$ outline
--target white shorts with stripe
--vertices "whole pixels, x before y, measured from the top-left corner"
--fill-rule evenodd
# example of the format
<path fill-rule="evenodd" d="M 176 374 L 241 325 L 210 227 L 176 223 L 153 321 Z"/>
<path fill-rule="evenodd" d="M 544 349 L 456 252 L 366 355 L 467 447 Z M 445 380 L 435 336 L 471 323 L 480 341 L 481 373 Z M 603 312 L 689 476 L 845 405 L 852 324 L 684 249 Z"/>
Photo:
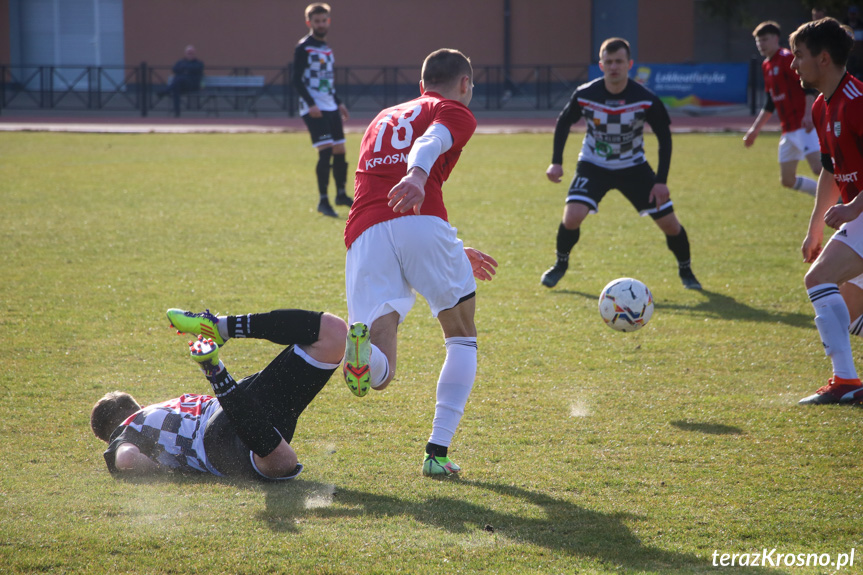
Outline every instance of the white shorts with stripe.
<path fill-rule="evenodd" d="M 857 218 L 842 225 L 831 237 L 830 241 L 838 241 L 847 245 L 863 259 L 863 216 L 858 216 Z M 863 289 L 863 274 L 850 280 L 849 283 L 852 283 Z"/>
<path fill-rule="evenodd" d="M 434 318 L 442 311 L 452 308 L 463 298 L 477 291 L 470 263 L 464 251 L 463 243 L 457 236 L 457 230 L 447 222 L 435 216 L 410 215 L 377 224 L 363 232 L 347 250 L 345 275 L 349 323 L 362 322 L 371 325 L 376 318 L 398 311 L 400 324 L 414 305 L 417 292 L 427 300 Z"/>
<path fill-rule="evenodd" d="M 793 161 L 804 161 L 808 155 L 820 152 L 820 146 L 816 130 L 812 130 L 808 133 L 803 127 L 795 131 L 782 134 L 778 148 L 778 159 L 779 163 L 783 163 Z"/>

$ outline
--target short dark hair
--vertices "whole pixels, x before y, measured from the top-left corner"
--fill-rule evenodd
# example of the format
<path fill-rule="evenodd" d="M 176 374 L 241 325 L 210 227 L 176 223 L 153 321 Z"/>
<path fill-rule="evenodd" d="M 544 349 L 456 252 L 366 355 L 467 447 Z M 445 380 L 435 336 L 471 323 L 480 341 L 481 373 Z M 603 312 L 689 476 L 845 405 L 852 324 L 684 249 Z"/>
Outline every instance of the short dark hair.
<path fill-rule="evenodd" d="M 803 24 L 789 36 L 790 45 L 794 48 L 801 44 L 805 45 L 811 54 L 815 56 L 826 50 L 830 56 L 833 63 L 838 66 L 845 66 L 854 44 L 854 41 L 838 21 L 831 17 L 826 17 L 816 21 L 811 21 Z"/>
<path fill-rule="evenodd" d="M 142 408 L 130 394 L 118 391 L 106 393 L 92 408 L 90 421 L 91 427 L 96 437 L 106 442 L 110 440 L 112 432 L 130 416 Z"/>
<path fill-rule="evenodd" d="M 772 35 L 781 36 L 781 29 L 778 23 L 774 21 L 764 21 L 757 26 L 753 32 L 753 37 L 759 37 L 767 35 Z"/>
<path fill-rule="evenodd" d="M 331 11 L 330 6 L 326 3 L 312 3 L 306 7 L 305 12 L 305 17 L 307 21 L 311 20 L 311 16 L 318 14 L 325 14 L 329 15 Z"/>
<path fill-rule="evenodd" d="M 472 79 L 473 73 L 470 59 L 458 50 L 444 48 L 435 51 L 428 55 L 424 61 L 422 67 L 421 78 L 424 86 L 446 86 L 452 84 L 465 75 Z"/>
<path fill-rule="evenodd" d="M 623 48 L 626 50 L 627 58 L 631 60 L 631 50 L 629 42 L 626 39 L 618 37 L 613 37 L 605 40 L 600 47 L 599 54 L 600 60 L 602 57 L 602 52 L 616 52 Z"/>

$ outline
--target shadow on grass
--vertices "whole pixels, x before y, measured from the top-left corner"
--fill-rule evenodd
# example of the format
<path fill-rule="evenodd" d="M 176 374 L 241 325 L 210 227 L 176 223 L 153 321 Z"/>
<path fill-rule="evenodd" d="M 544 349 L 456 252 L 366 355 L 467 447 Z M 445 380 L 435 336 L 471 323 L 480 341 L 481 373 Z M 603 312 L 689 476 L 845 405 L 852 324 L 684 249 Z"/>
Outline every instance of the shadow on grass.
<path fill-rule="evenodd" d="M 685 431 L 694 431 L 707 434 L 720 435 L 740 435 L 744 433 L 742 429 L 734 426 L 712 423 L 702 423 L 685 420 L 679 420 L 675 421 L 670 421 L 671 425 Z"/>
<path fill-rule="evenodd" d="M 698 303 L 691 305 L 674 304 L 655 302 L 655 309 L 660 310 L 676 310 L 718 319 L 751 321 L 756 322 L 779 322 L 793 327 L 814 329 L 813 314 L 777 312 L 756 308 L 740 302 L 730 296 L 708 290 L 702 290 L 696 293 L 702 294 L 705 299 Z M 574 290 L 554 290 L 554 295 L 576 295 L 591 300 L 597 300 L 597 295 Z"/>
<path fill-rule="evenodd" d="M 348 489 L 338 489 L 332 485 L 298 482 L 288 489 L 283 486 L 267 487 L 266 510 L 259 513 L 259 519 L 267 522 L 275 532 L 299 532 L 295 518 L 312 516 L 322 518 L 377 517 L 384 520 L 405 516 L 425 525 L 457 534 L 475 534 L 486 533 L 488 537 L 502 537 L 516 542 L 543 547 L 555 552 L 588 558 L 628 571 L 660 572 L 668 570 L 701 572 L 715 569 L 710 560 L 688 553 L 678 553 L 644 545 L 623 521 L 629 519 L 639 519 L 637 515 L 600 513 L 548 495 L 506 484 L 451 479 L 466 489 L 480 489 L 520 501 L 519 505 L 531 506 L 523 515 L 504 512 L 458 498 L 432 496 L 424 501 L 407 501 L 391 496 Z M 333 504 L 316 506 L 308 503 L 322 496 Z M 533 506 L 542 509 L 542 516 L 538 518 Z"/>

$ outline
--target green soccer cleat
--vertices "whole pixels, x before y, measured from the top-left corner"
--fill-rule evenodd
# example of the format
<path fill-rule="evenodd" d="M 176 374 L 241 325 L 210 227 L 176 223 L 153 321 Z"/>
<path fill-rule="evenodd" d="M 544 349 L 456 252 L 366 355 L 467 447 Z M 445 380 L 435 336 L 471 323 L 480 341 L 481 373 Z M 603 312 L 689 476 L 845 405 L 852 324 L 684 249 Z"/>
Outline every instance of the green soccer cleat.
<path fill-rule="evenodd" d="M 346 384 L 354 395 L 361 397 L 365 396 L 370 388 L 370 363 L 371 345 L 368 325 L 358 322 L 352 325 L 348 331 L 343 368 L 343 373 Z"/>
<path fill-rule="evenodd" d="M 457 474 L 462 469 L 457 464 L 445 456 L 434 456 L 430 454 L 426 454 L 422 469 L 425 476 L 449 476 L 453 474 Z"/>
<path fill-rule="evenodd" d="M 204 312 L 196 314 L 192 312 L 174 308 L 167 310 L 167 316 L 171 324 L 171 327 L 177 330 L 179 334 L 185 333 L 195 335 L 202 335 L 207 338 L 211 338 L 218 346 L 224 345 L 225 341 L 220 334 L 218 328 L 219 319 L 214 315 L 208 309 Z"/>
<path fill-rule="evenodd" d="M 214 340 L 203 336 L 199 335 L 197 340 L 189 342 L 191 359 L 196 362 L 207 375 L 211 375 L 217 372 L 219 368 L 219 347 Z"/>

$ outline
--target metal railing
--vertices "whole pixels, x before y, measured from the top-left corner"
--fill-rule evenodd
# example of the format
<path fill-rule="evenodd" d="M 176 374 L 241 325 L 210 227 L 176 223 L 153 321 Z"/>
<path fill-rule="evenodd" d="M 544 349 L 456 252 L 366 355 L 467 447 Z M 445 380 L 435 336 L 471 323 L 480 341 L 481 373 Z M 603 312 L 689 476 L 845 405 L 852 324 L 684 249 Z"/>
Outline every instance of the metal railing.
<path fill-rule="evenodd" d="M 105 66 L 13 66 L 0 64 L 0 110 L 31 110 L 137 112 L 142 116 L 155 112 L 169 112 L 172 108 L 171 97 L 163 94 L 171 73 L 171 66 L 152 66 L 142 63 L 135 67 Z M 589 66 L 585 64 L 569 66 L 514 66 L 508 75 L 502 66 L 475 66 L 474 97 L 471 107 L 475 109 L 509 111 L 555 110 L 563 106 L 577 85 L 587 80 Z M 291 85 L 292 65 L 282 67 L 206 67 L 206 74 L 224 76 L 265 76 L 265 85 L 240 102 L 237 96 L 221 96 L 216 92 L 192 93 L 183 97 L 184 111 L 209 113 L 213 112 L 271 114 L 292 116 L 297 113 L 298 97 Z M 335 82 L 341 100 L 353 111 L 375 112 L 418 95 L 419 67 L 373 66 L 337 67 Z"/>

